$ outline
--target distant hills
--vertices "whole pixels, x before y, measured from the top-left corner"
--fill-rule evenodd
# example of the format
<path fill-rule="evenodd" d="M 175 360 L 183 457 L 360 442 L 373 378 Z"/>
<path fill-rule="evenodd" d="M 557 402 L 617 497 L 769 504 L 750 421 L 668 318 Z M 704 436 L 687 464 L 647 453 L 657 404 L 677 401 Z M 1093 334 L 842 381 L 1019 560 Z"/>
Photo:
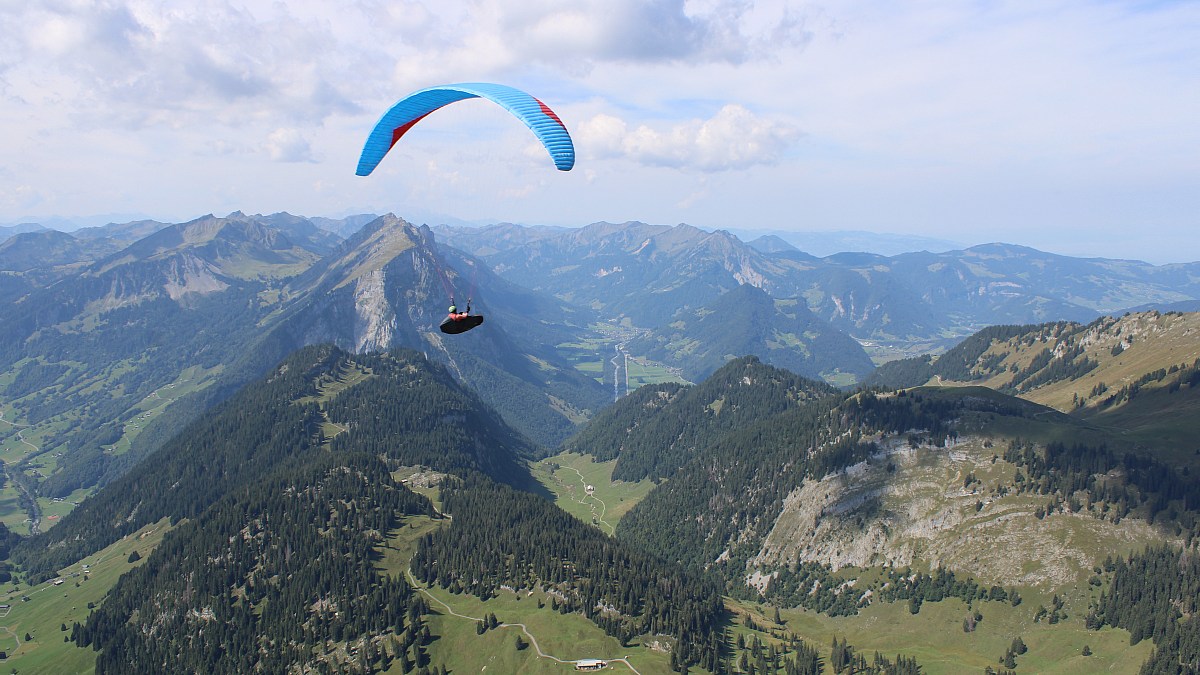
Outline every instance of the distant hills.
<path fill-rule="evenodd" d="M 745 355 L 756 355 L 773 364 L 799 374 L 841 383 L 852 383 L 862 379 L 874 370 L 874 365 L 861 346 L 853 338 L 812 314 L 802 299 L 773 299 L 765 292 L 748 283 L 734 288 L 693 312 L 680 312 L 672 323 L 654 330 L 628 344 L 630 351 L 679 368 L 687 380 L 700 381 L 732 359 Z"/>
<path fill-rule="evenodd" d="M 987 325 L 1069 320 L 1086 321 L 1135 306 L 1158 306 L 1200 299 L 1199 263 L 1156 266 L 1136 261 L 1069 258 L 1009 244 L 990 244 L 937 253 L 919 252 L 888 256 L 866 253 L 841 253 L 819 258 L 770 240 L 751 247 L 727 232 L 707 232 L 685 225 L 670 227 L 631 223 L 598 223 L 574 230 L 529 229 L 508 225 L 474 228 L 440 226 L 434 230 L 440 239 L 481 257 L 501 275 L 517 283 L 652 330 L 668 323 L 682 312 L 699 310 L 725 291 L 743 283 L 759 287 L 775 298 L 803 297 L 814 314 L 859 339 L 896 346 L 945 347 Z"/>
<path fill-rule="evenodd" d="M 886 256 L 892 256 L 915 251 L 944 252 L 965 248 L 962 244 L 946 240 L 920 236 L 848 230 L 844 231 L 799 231 L 731 229 L 732 233 L 763 251 L 772 247 L 781 250 L 792 248 L 819 258 L 843 252 L 863 252 Z"/>
<path fill-rule="evenodd" d="M 727 232 L 631 223 L 598 223 L 577 229 L 516 226 L 418 228 L 394 216 L 311 219 L 284 213 L 252 216 L 237 212 L 178 224 L 138 221 L 64 233 L 32 227 L 0 243 L 0 373 L 6 418 L 27 425 L 39 453 L 9 457 L 15 472 L 34 477 L 46 497 L 67 499 L 116 478 L 205 409 L 298 348 L 326 341 L 355 352 L 411 347 L 442 361 L 535 443 L 552 449 L 604 406 L 630 373 L 613 371 L 613 348 L 640 365 L 640 381 L 702 380 L 730 360 L 752 353 L 768 363 L 845 387 L 865 379 L 875 362 L 913 351 L 939 351 L 984 325 L 1039 323 L 1047 319 L 1087 322 L 1113 307 L 1198 302 L 1195 265 L 1154 266 L 1130 261 L 1080 260 L 1002 244 L 938 253 L 910 253 L 889 257 L 855 252 L 816 258 L 770 238 L 751 247 Z M 490 320 L 461 339 L 448 340 L 435 329 L 450 298 L 466 295 Z M 39 455 L 62 455 L 48 471 L 31 468 Z"/>

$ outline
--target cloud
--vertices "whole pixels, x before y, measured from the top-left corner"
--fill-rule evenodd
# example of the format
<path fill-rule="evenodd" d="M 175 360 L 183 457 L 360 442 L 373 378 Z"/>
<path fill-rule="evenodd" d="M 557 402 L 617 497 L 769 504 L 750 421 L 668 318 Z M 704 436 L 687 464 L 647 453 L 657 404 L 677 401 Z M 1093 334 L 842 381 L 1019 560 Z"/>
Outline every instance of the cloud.
<path fill-rule="evenodd" d="M 775 56 L 782 47 L 804 45 L 812 36 L 792 12 L 760 10 L 738 0 L 530 0 L 518 4 L 499 0 L 400 1 L 384 3 L 368 0 L 339 5 L 336 13 L 321 2 L 272 3 L 266 0 L 197 0 L 187 4 L 113 0 L 90 2 L 48 0 L 36 3 L 0 3 L 0 25 L 6 29 L 5 46 L 0 47 L 0 83 L 11 98 L 36 103 L 63 102 L 99 125 L 117 123 L 126 127 L 191 124 L 208 115 L 231 127 L 270 116 L 315 123 L 336 114 L 357 114 L 405 88 L 456 80 L 485 78 L 537 66 L 564 74 L 583 72 L 603 63 L 674 64 L 695 69 L 711 63 L 737 64 Z"/>
<path fill-rule="evenodd" d="M 425 83 L 444 74 L 453 80 L 455 73 L 469 72 L 491 74 L 536 66 L 569 75 L 585 73 L 602 64 L 664 64 L 696 69 L 716 63 L 737 65 L 756 60 L 776 60 L 783 50 L 804 47 L 813 37 L 803 18 L 787 8 L 763 9 L 739 0 L 688 1 L 682 0 L 528 0 L 519 4 L 498 0 L 476 0 L 465 13 L 446 9 L 424 26 L 425 33 L 441 36 L 433 50 L 422 50 L 397 63 L 396 78 L 401 83 Z"/>
<path fill-rule="evenodd" d="M 282 162 L 315 162 L 309 143 L 300 132 L 294 129 L 279 128 L 270 134 L 265 145 L 266 150 L 273 161 Z"/>
<path fill-rule="evenodd" d="M 161 124 L 176 126 L 215 121 L 235 126 L 266 117 L 281 117 L 291 120 L 319 121 L 333 114 L 359 111 L 345 87 L 352 86 L 351 67 L 370 74 L 370 69 L 350 62 L 366 50 L 354 49 L 349 60 L 338 51 L 342 43 L 326 23 L 294 14 L 281 5 L 237 6 L 221 0 L 204 0 L 186 5 L 127 2 L 43 3 L 0 3 L 0 25 L 11 28 L 12 45 L 0 52 L 0 70 L 10 97 L 35 105 L 59 102 L 78 113 L 76 123 L 135 128 Z M 385 75 L 387 68 L 381 64 L 374 72 Z"/>
<path fill-rule="evenodd" d="M 624 157 L 643 165 L 698 170 L 708 172 L 745 169 L 758 165 L 776 164 L 785 149 L 801 135 L 792 124 L 758 117 L 741 105 L 727 104 L 708 120 L 693 120 L 661 131 L 642 124 L 631 131 L 622 119 L 602 113 L 578 125 L 577 144 L 590 158 L 600 159 Z"/>

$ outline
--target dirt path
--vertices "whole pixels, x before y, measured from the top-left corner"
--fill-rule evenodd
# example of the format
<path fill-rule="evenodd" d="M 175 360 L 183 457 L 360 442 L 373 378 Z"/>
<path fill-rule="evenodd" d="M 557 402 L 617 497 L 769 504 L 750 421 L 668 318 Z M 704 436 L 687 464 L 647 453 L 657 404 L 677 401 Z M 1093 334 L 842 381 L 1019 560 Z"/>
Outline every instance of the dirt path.
<path fill-rule="evenodd" d="M 0 632 L 6 633 L 14 639 L 15 639 L 17 645 L 17 649 L 20 649 L 22 643 L 18 633 L 12 631 L 9 627 L 5 626 L 0 626 Z"/>
<path fill-rule="evenodd" d="M 615 535 L 615 527 L 603 519 L 606 512 L 606 506 L 605 502 L 594 495 L 586 492 L 587 483 L 579 470 L 573 467 L 560 467 L 574 471 L 579 477 L 584 496 L 576 501 L 581 504 L 586 504 L 586 500 L 589 498 L 600 504 L 601 509 L 599 514 L 596 513 L 595 505 L 591 505 L 592 514 L 597 518 L 597 523 L 608 527 L 610 535 Z"/>
<path fill-rule="evenodd" d="M 563 664 L 574 665 L 579 659 L 564 659 L 547 653 L 542 650 L 537 640 L 525 624 L 501 622 L 496 628 L 517 627 L 528 639 L 540 658 L 546 658 Z M 480 617 L 474 617 L 457 612 L 447 604 L 432 594 L 417 582 L 410 570 L 406 569 L 407 578 L 414 588 L 442 607 L 450 614 L 457 617 L 478 622 L 485 620 Z M 616 659 L 602 659 L 610 663 L 623 663 L 636 675 L 642 675 L 625 657 Z"/>

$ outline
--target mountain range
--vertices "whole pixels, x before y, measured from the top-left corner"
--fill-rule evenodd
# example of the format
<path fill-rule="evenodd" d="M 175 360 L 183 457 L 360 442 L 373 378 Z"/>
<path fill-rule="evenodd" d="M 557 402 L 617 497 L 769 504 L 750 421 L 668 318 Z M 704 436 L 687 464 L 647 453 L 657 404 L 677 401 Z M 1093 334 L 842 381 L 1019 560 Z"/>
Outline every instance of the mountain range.
<path fill-rule="evenodd" d="M 581 645 L 644 672 L 941 672 L 1021 667 L 1043 673 L 1059 662 L 1126 672 L 1143 664 L 1200 664 L 1196 538 L 1200 531 L 1200 454 L 1193 453 L 1200 394 L 1200 325 L 1195 314 L 1153 311 L 1103 317 L 1103 307 L 1194 301 L 1194 266 L 1069 259 L 1002 244 L 932 254 L 813 256 L 769 240 L 750 246 L 728 233 L 629 223 L 560 228 L 415 226 L 393 215 L 334 221 L 237 213 L 177 224 L 133 223 L 66 238 L 50 231 L 20 233 L 1 244 L 8 294 L 0 298 L 0 524 L 0 572 L 14 583 L 5 629 L 29 633 L 13 652 L 22 673 L 63 666 L 98 672 L 158 672 L 169 662 L 195 671 L 404 672 L 419 670 L 542 672 L 562 666 L 539 654 Z M 446 303 L 466 300 L 488 320 L 455 338 L 436 331 Z M 903 634 L 903 654 L 880 631 L 879 618 Z M 591 509 L 591 523 L 557 508 L 568 501 Z"/>

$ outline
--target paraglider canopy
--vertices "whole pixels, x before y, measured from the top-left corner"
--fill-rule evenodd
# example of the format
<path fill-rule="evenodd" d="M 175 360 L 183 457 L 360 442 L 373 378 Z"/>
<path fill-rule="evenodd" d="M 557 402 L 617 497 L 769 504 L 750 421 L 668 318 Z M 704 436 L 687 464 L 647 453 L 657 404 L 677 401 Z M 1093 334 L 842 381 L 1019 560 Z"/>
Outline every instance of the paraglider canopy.
<path fill-rule="evenodd" d="M 575 155 L 571 138 L 560 118 L 546 105 L 526 92 L 504 85 L 488 83 L 465 83 L 431 87 L 413 93 L 398 102 L 383 115 L 370 134 L 361 153 L 356 173 L 360 176 L 367 176 L 373 171 L 387 153 L 409 129 L 432 112 L 451 103 L 471 98 L 483 98 L 500 105 L 526 124 L 543 144 L 559 170 L 568 171 L 574 166 Z"/>

